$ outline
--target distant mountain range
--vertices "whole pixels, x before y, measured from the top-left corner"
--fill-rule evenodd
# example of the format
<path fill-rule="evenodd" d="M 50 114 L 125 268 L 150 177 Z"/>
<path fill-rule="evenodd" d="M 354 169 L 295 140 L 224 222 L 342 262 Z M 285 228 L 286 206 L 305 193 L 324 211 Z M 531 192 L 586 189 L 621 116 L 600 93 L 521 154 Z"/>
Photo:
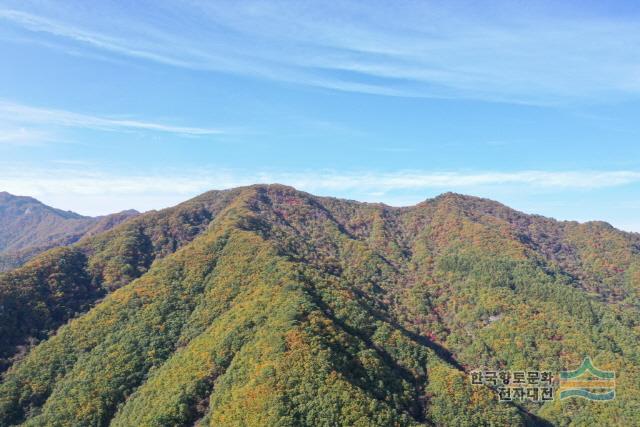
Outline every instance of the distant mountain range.
<path fill-rule="evenodd" d="M 110 215 L 97 217 L 86 217 L 70 211 L 64 211 L 50 207 L 31 197 L 14 196 L 6 192 L 0 192 L 0 272 L 21 265 L 36 255 L 54 247 L 72 244 L 85 237 L 103 232 L 128 219 L 139 214 L 136 210 L 130 210 Z"/>
<path fill-rule="evenodd" d="M 637 426 L 640 412 L 640 235 L 620 231 L 603 222 L 564 222 L 519 212 L 493 201 L 450 193 L 404 208 L 315 196 L 281 185 L 258 185 L 204 194 L 170 209 L 141 214 L 110 229 L 40 254 L 24 265 L 0 276 L 0 425 L 175 426 L 490 426 L 541 425 L 575 426 Z M 46 232 L 4 233 L 4 246 L 58 241 L 70 230 L 85 237 L 91 228 L 82 216 L 49 209 L 29 199 L 13 204 L 12 219 L 38 207 L 38 220 L 23 224 L 63 224 L 64 232 L 45 226 Z M 559 399 L 557 385 L 560 371 L 577 370 L 587 355 L 599 370 L 615 373 L 615 400 L 595 402 L 582 398 Z M 473 385 L 473 372 L 525 373 L 529 391 L 535 388 L 530 372 L 552 372 L 556 395 L 544 402 L 537 393 L 503 403 L 497 398 L 502 381 Z"/>

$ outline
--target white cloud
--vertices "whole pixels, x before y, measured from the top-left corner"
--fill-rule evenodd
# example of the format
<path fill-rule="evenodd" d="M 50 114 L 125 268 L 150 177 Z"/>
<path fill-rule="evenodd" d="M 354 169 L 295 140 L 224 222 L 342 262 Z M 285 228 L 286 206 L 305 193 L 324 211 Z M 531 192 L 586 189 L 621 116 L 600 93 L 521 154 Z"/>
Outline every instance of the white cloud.
<path fill-rule="evenodd" d="M 66 127 L 84 128 L 108 131 L 141 130 L 194 136 L 213 135 L 225 133 L 223 129 L 176 126 L 162 123 L 144 121 L 132 119 L 110 118 L 84 114 L 55 109 L 38 108 L 4 101 L 0 101 L 0 113 L 4 120 L 22 123 L 42 124 Z M 31 130 L 23 132 L 37 132 Z"/>
<path fill-rule="evenodd" d="M 214 172 L 202 170 L 187 174 L 174 171 L 152 174 L 123 174 L 92 172 L 72 167 L 44 170 L 35 170 L 5 165 L 0 173 L 0 189 L 13 193 L 53 199 L 63 198 L 69 202 L 56 205 L 86 213 L 104 213 L 132 207 L 141 210 L 165 207 L 211 189 L 222 189 L 257 183 L 282 183 L 313 193 L 392 203 L 399 200 L 423 200 L 424 194 L 451 190 L 469 192 L 483 188 L 512 186 L 522 192 L 573 190 L 588 190 L 632 184 L 640 182 L 640 171 L 574 171 L 568 172 L 524 171 L 507 173 L 493 172 L 480 172 L 474 173 L 401 171 L 390 173 L 358 172 L 340 173 L 332 171 L 287 173 L 273 172 L 250 172 L 242 170 L 218 170 Z M 104 200 L 95 206 L 92 202 L 98 199 Z M 123 206 L 123 200 L 132 204 Z M 405 193 L 414 195 L 408 198 Z"/>
<path fill-rule="evenodd" d="M 147 6 L 144 14 L 110 3 L 95 3 L 90 9 L 78 4 L 63 4 L 46 2 L 30 8 L 30 2 L 16 2 L 16 8 L 0 8 L 0 18 L 39 36 L 49 36 L 49 42 L 69 43 L 110 54 L 141 59 L 172 66 L 246 74 L 338 90 L 397 96 L 468 98 L 539 104 L 548 104 L 582 99 L 610 101 L 613 97 L 636 96 L 640 93 L 640 53 L 627 47 L 640 44 L 637 17 L 589 16 L 583 9 L 562 14 L 562 8 L 527 7 L 525 12 L 509 3 L 496 4 L 484 14 L 477 8 L 452 2 L 412 2 L 364 7 L 359 3 L 344 1 L 321 5 L 298 2 L 183 2 L 178 4 L 159 1 Z"/>

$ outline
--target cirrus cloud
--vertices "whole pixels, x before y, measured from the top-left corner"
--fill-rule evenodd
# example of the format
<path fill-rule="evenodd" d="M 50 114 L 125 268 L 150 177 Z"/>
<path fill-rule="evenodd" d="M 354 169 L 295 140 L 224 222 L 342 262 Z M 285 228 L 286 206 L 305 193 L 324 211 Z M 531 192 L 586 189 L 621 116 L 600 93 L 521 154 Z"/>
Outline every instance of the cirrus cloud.
<path fill-rule="evenodd" d="M 224 129 L 197 127 L 179 126 L 163 123 L 124 118 L 113 118 L 77 113 L 63 110 L 42 108 L 24 105 L 0 100 L 0 113 L 5 121 L 14 122 L 25 124 L 46 125 L 77 128 L 82 128 L 106 131 L 119 131 L 134 130 L 151 131 L 192 136 L 216 135 L 226 133 Z M 33 135 L 38 131 L 21 128 L 17 131 L 8 133 L 4 136 L 8 140 L 18 140 L 27 135 Z M 4 139 L 0 134 L 0 142 Z"/>
<path fill-rule="evenodd" d="M 145 13 L 137 13 L 116 3 L 96 3 L 91 9 L 78 4 L 22 1 L 0 9 L 0 18 L 29 33 L 36 39 L 47 38 L 49 43 L 69 44 L 110 55 L 184 68 L 232 73 L 344 91 L 390 96 L 460 98 L 543 105 L 638 96 L 640 92 L 640 54 L 628 47 L 640 44 L 639 18 L 631 15 L 588 14 L 583 9 L 560 13 L 564 7 L 530 7 L 521 10 L 508 2 L 496 2 L 483 13 L 463 2 L 405 2 L 364 8 L 361 3 L 349 1 L 324 4 L 285 1 L 265 2 L 254 1 L 209 3 L 186 1 L 179 4 L 163 1 L 140 5 Z"/>

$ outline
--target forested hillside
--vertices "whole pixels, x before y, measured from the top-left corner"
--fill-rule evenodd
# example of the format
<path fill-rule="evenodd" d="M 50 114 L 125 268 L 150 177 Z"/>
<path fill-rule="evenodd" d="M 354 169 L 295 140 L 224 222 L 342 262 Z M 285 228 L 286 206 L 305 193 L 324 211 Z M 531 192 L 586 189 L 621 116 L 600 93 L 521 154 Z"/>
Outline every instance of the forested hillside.
<path fill-rule="evenodd" d="M 314 196 L 280 185 L 260 185 L 224 191 L 210 192 L 175 207 L 138 216 L 106 232 L 90 236 L 72 246 L 47 251 L 22 267 L 0 276 L 0 369 L 5 371 L 0 386 L 0 425 L 191 426 L 247 425 L 256 426 L 385 426 L 638 425 L 640 406 L 640 235 L 621 232 L 604 223 L 581 224 L 522 214 L 493 201 L 448 193 L 411 207 L 401 208 Z M 471 385 L 470 372 L 476 370 L 560 371 L 577 368 L 586 355 L 601 369 L 616 372 L 616 399 L 605 403 L 581 399 L 499 402 L 493 388 Z"/>
<path fill-rule="evenodd" d="M 98 217 L 83 216 L 69 211 L 64 211 L 50 207 L 30 197 L 15 196 L 5 192 L 0 192 L 0 271 L 6 271 L 21 265 L 35 256 L 52 248 L 73 244 L 84 237 L 99 234 L 138 214 L 134 209 L 110 215 Z"/>

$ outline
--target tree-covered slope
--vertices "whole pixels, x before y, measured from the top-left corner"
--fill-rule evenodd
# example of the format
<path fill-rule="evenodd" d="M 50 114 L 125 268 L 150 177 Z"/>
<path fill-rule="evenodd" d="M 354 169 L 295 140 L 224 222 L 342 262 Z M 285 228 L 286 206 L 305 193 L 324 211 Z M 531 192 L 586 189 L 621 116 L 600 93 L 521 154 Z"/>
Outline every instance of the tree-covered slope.
<path fill-rule="evenodd" d="M 105 294 L 125 284 L 147 272 L 154 260 L 172 253 L 204 231 L 218 211 L 236 195 L 238 191 L 208 193 L 172 208 L 157 212 L 153 211 L 127 221 L 108 231 L 87 237 L 71 247 L 49 251 L 37 257 L 22 267 L 0 275 L 0 363 L 0 372 L 4 371 L 15 359 L 20 357 L 33 345 L 46 337 L 71 318 L 84 311 Z M 76 295 L 79 286 L 86 294 Z"/>
<path fill-rule="evenodd" d="M 48 206 L 30 197 L 15 196 L 5 192 L 0 192 L 0 272 L 9 270 L 23 264 L 35 256 L 52 248 L 69 245 L 76 242 L 86 236 L 95 235 L 108 230 L 134 216 L 139 213 L 131 210 L 105 216 L 97 217 L 82 216 L 73 212 L 56 209 Z"/>
<path fill-rule="evenodd" d="M 13 362 L 0 383 L 0 424 L 152 426 L 223 425 L 381 425 L 636 425 L 640 410 L 640 373 L 638 292 L 638 236 L 619 232 L 601 224 L 562 223 L 519 213 L 491 201 L 448 194 L 407 209 L 312 196 L 287 187 L 272 185 L 209 193 L 171 209 L 142 216 L 67 249 L 49 252 L 9 275 L 0 276 L 0 289 L 11 296 L 17 307 L 26 307 L 39 322 L 11 342 L 56 331 Z M 490 388 L 471 385 L 468 372 L 474 369 L 573 370 L 587 354 L 600 368 L 617 371 L 617 399 L 608 403 L 573 400 L 515 404 L 499 402 Z"/>

